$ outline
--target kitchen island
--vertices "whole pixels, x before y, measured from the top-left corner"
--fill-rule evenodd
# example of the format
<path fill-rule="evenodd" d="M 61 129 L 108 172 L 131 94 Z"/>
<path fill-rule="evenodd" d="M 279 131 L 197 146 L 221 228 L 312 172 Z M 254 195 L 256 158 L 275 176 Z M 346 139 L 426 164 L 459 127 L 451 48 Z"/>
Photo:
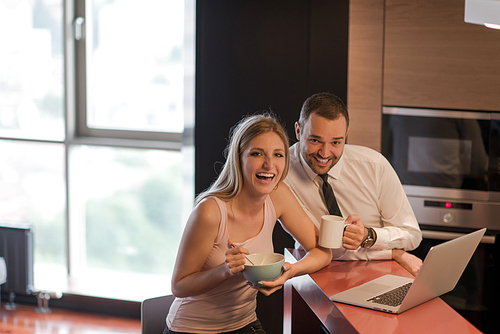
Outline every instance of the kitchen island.
<path fill-rule="evenodd" d="M 471 324 L 440 298 L 436 298 L 397 315 L 367 309 L 330 301 L 329 296 L 366 282 L 372 279 L 388 274 L 409 277 L 413 277 L 396 262 L 389 261 L 332 261 L 330 265 L 315 273 L 296 277 L 287 281 L 284 287 L 284 306 L 283 333 L 319 333 L 326 330 L 332 333 L 403 333 L 407 334 L 418 333 L 482 333 Z M 285 258 L 287 262 L 293 263 L 306 255 L 303 251 L 292 249 L 285 249 Z"/>

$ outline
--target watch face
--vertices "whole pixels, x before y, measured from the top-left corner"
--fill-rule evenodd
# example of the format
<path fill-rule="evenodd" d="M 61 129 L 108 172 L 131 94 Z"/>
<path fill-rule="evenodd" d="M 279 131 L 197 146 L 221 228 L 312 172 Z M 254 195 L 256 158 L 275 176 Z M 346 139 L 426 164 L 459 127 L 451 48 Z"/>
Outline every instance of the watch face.
<path fill-rule="evenodd" d="M 365 248 L 370 248 L 374 243 L 373 230 L 370 228 L 368 228 L 368 235 L 367 237 L 362 244 L 362 247 Z"/>
<path fill-rule="evenodd" d="M 370 248 L 374 243 L 374 239 L 373 241 L 372 237 L 368 237 L 365 241 L 363 245 L 364 248 Z"/>

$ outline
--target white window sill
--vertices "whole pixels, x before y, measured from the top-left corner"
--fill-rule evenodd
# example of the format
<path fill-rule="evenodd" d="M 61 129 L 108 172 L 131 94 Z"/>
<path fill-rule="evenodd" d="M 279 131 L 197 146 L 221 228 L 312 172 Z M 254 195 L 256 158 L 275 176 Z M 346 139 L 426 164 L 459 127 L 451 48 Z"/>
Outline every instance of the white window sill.
<path fill-rule="evenodd" d="M 72 294 L 77 295 L 129 301 L 141 302 L 145 299 L 165 295 L 171 294 L 170 283 L 171 277 L 164 275 L 142 274 L 136 273 L 115 271 L 103 269 L 87 269 L 85 274 L 77 276 L 68 276 L 64 266 L 60 266 L 43 264 L 35 265 L 35 277 L 34 288 L 37 290 L 45 290 Z"/>

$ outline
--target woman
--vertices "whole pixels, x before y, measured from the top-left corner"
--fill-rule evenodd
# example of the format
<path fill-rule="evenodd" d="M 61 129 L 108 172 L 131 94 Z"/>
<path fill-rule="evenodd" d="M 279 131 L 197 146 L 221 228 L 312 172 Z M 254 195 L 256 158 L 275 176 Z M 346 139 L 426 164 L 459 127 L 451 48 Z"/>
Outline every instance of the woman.
<path fill-rule="evenodd" d="M 316 271 L 327 265 L 331 259 L 330 251 L 317 246 L 314 226 L 286 185 L 282 183 L 288 171 L 289 163 L 288 138 L 283 128 L 271 114 L 247 116 L 233 129 L 226 152 L 227 159 L 220 175 L 207 191 L 198 196 L 195 207 L 189 218 L 180 244 L 172 279 L 172 291 L 176 298 L 167 317 L 167 327 L 164 333 L 265 333 L 255 314 L 257 290 L 268 295 L 281 288 L 287 279 L 299 275 Z M 285 263 L 281 277 L 271 282 L 260 282 L 255 286 L 245 280 L 241 273 L 245 267 L 245 253 L 273 252 L 272 233 L 277 218 L 281 221 L 284 228 L 296 238 L 309 253 L 295 264 Z"/>

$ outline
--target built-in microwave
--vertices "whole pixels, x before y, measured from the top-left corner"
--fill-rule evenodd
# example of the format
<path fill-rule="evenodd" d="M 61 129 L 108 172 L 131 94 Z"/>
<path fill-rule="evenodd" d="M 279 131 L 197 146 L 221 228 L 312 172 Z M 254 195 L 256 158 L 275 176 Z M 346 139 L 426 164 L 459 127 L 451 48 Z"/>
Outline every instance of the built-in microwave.
<path fill-rule="evenodd" d="M 500 231 L 500 113 L 391 107 L 384 107 L 382 119 L 382 153 L 394 167 L 401 181 L 420 224 L 438 226 L 473 228 L 486 227 L 490 230 Z"/>

